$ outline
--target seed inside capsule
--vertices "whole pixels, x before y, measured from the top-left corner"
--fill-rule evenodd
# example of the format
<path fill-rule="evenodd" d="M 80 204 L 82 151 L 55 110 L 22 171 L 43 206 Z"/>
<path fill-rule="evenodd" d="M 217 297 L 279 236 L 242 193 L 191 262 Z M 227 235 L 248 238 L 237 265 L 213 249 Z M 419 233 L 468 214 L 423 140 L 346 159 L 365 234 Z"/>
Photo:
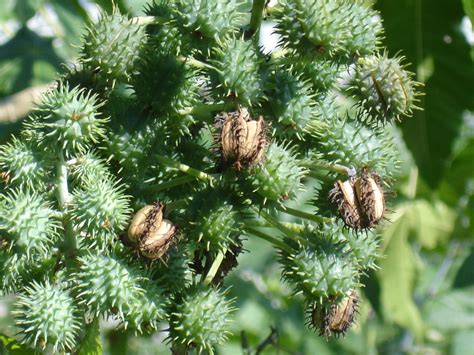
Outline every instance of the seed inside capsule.
<path fill-rule="evenodd" d="M 174 240 L 174 237 L 176 232 L 176 228 L 170 220 L 163 219 L 161 224 L 159 228 L 148 234 L 146 238 L 141 239 L 138 246 L 140 253 L 144 256 L 151 259 L 157 259 L 163 256 L 167 251 L 171 245 Z"/>
<path fill-rule="evenodd" d="M 155 230 L 159 228 L 163 219 L 163 210 L 164 206 L 160 203 L 156 203 L 152 205 L 147 205 L 137 211 L 132 220 L 129 227 L 128 232 L 128 238 L 132 243 L 136 243 L 145 238 L 147 234 L 154 233 Z"/>

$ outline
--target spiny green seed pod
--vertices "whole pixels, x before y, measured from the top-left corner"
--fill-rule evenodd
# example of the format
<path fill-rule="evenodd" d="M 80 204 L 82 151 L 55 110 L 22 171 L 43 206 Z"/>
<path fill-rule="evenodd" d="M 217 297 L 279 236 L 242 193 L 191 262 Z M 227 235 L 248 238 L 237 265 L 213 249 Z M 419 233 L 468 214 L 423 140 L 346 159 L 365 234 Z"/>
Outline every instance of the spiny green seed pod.
<path fill-rule="evenodd" d="M 122 186 L 115 183 L 108 178 L 101 177 L 100 179 L 94 180 L 90 179 L 84 182 L 83 186 L 76 189 L 73 193 L 73 201 L 71 207 L 71 219 L 77 229 L 82 230 L 86 235 L 81 237 L 81 241 L 100 250 L 104 250 L 106 246 L 112 244 L 116 237 L 115 233 L 123 230 L 127 223 L 131 210 L 129 206 L 129 197 L 123 194 Z"/>
<path fill-rule="evenodd" d="M 348 22 L 346 30 L 349 30 L 349 35 L 344 37 L 344 42 L 342 45 L 349 55 L 365 55 L 370 54 L 376 51 L 380 41 L 380 37 L 383 31 L 382 24 L 380 18 L 380 14 L 376 11 L 370 8 L 360 0 L 353 1 L 355 2 L 349 1 L 343 6 L 341 6 L 338 16 L 346 18 Z"/>
<path fill-rule="evenodd" d="M 35 254 L 39 254 L 46 255 L 51 247 L 59 237 L 58 231 L 60 227 L 60 223 L 55 216 L 56 211 L 54 211 L 41 195 L 27 191 L 15 190 L 6 195 L 0 195 L 0 230 L 5 231 L 5 237 L 11 239 L 15 248 L 24 253 L 29 257 Z"/>
<path fill-rule="evenodd" d="M 263 96 L 261 68 L 260 65 L 262 61 L 261 56 L 255 45 L 252 41 L 246 41 L 234 38 L 230 38 L 225 41 L 220 48 L 215 49 L 213 64 L 217 70 L 217 74 L 213 79 L 215 86 L 221 88 L 224 92 L 225 96 L 235 97 L 243 105 L 250 106 L 257 103 Z"/>
<path fill-rule="evenodd" d="M 312 89 L 316 92 L 330 90 L 336 83 L 336 81 L 339 77 L 340 71 L 344 70 L 345 66 L 340 67 L 339 63 L 323 58 L 308 56 L 296 56 L 291 58 L 291 63 L 297 76 L 301 76 L 303 80 L 307 81 L 312 85 Z"/>
<path fill-rule="evenodd" d="M 17 326 L 21 328 L 22 342 L 32 346 L 44 349 L 50 344 L 53 348 L 53 352 L 61 352 L 72 351 L 76 345 L 81 331 L 84 320 L 76 304 L 75 300 L 71 295 L 69 291 L 59 284 L 53 285 L 48 282 L 42 284 L 35 282 L 26 287 L 24 293 L 19 295 L 12 312 L 15 317 Z"/>
<path fill-rule="evenodd" d="M 249 173 L 248 178 L 258 193 L 267 199 L 274 201 L 282 201 L 294 197 L 298 190 L 302 189 L 301 179 L 306 173 L 305 169 L 300 166 L 301 162 L 295 155 L 294 150 L 287 145 L 286 146 L 273 143 L 268 148 L 266 154 L 266 160 Z"/>
<path fill-rule="evenodd" d="M 397 173 L 399 164 L 398 151 L 394 145 L 392 136 L 390 130 L 372 129 L 357 121 L 349 118 L 343 119 L 344 118 L 333 117 L 331 121 L 328 121 L 328 128 L 319 135 L 318 153 L 324 153 L 324 159 L 332 163 L 338 163 L 350 167 L 359 167 L 365 164 L 385 178 Z"/>
<path fill-rule="evenodd" d="M 189 348 L 195 348 L 198 353 L 214 354 L 214 347 L 224 342 L 230 334 L 228 327 L 231 321 L 230 316 L 234 309 L 232 306 L 232 301 L 225 298 L 225 292 L 213 287 L 205 287 L 200 285 L 196 285 L 184 291 L 180 298 L 176 300 L 170 319 L 170 331 L 169 338 L 173 344 L 173 348 L 179 353 L 183 353 Z"/>
<path fill-rule="evenodd" d="M 79 259 L 80 269 L 75 276 L 78 281 L 77 288 L 81 302 L 87 305 L 92 313 L 97 316 L 112 313 L 117 314 L 126 327 L 130 326 L 141 332 L 149 328 L 157 329 L 159 323 L 165 316 L 166 302 L 161 293 L 155 286 L 147 274 L 128 264 L 115 255 L 107 256 L 87 255 Z"/>
<path fill-rule="evenodd" d="M 344 253 L 351 255 L 356 261 L 361 269 L 361 270 L 376 269 L 378 268 L 376 262 L 380 258 L 379 245 L 379 238 L 376 232 L 368 231 L 362 234 L 346 228 L 340 235 L 340 241 L 345 242 Z"/>
<path fill-rule="evenodd" d="M 156 45 L 150 44 L 137 65 L 137 72 L 132 79 L 132 85 L 138 100 L 143 106 L 148 107 L 155 113 L 160 115 L 171 114 L 178 115 L 172 118 L 177 121 L 185 119 L 186 117 L 180 117 L 180 111 L 188 109 L 193 107 L 201 101 L 199 93 L 200 89 L 198 82 L 199 73 L 193 69 L 189 68 L 185 63 L 178 61 L 174 55 L 162 54 L 155 49 Z M 178 122 L 169 121 L 170 124 L 178 124 Z"/>
<path fill-rule="evenodd" d="M 341 47 L 349 33 L 347 28 L 349 23 L 348 19 L 340 15 L 341 7 L 347 6 L 347 2 L 343 0 L 299 0 L 293 1 L 283 0 L 281 11 L 277 15 L 277 32 L 281 35 L 283 44 L 286 47 L 298 50 L 300 52 L 324 52 L 333 53 L 343 49 Z"/>
<path fill-rule="evenodd" d="M 35 110 L 25 128 L 33 130 L 31 139 L 39 142 L 50 150 L 55 148 L 59 150 L 63 150 L 66 156 L 71 156 L 78 152 L 83 154 L 91 144 L 96 143 L 104 137 L 104 125 L 108 120 L 100 117 L 100 115 L 97 111 L 103 104 L 97 102 L 97 96 L 83 90 L 78 87 L 69 90 L 69 84 L 61 82 L 56 88 L 49 91 L 42 97 L 42 102 Z"/>
<path fill-rule="evenodd" d="M 9 176 L 8 183 L 14 186 L 24 186 L 30 189 L 40 190 L 44 187 L 47 164 L 41 151 L 34 149 L 29 142 L 21 141 L 15 137 L 14 137 L 11 142 L 0 146 L 0 170 Z"/>
<path fill-rule="evenodd" d="M 284 72 L 276 74 L 275 78 L 274 89 L 270 97 L 271 107 L 275 116 L 280 123 L 287 127 L 277 131 L 276 134 L 294 134 L 299 135 L 301 131 L 309 121 L 315 118 L 316 114 L 315 108 L 316 104 L 315 98 L 315 94 L 311 89 L 310 85 L 300 77 Z"/>
<path fill-rule="evenodd" d="M 85 66 L 91 70 L 100 72 L 102 80 L 106 80 L 108 84 L 112 84 L 117 80 L 127 82 L 134 69 L 135 62 L 138 57 L 141 48 L 146 39 L 145 28 L 135 23 L 126 16 L 119 14 L 116 8 L 110 16 L 102 12 L 100 20 L 97 24 L 93 24 L 88 27 L 88 32 L 84 39 L 84 44 L 82 50 L 81 58 Z"/>
<path fill-rule="evenodd" d="M 239 213 L 230 200 L 226 198 L 224 191 L 214 191 L 204 190 L 202 193 L 195 196 L 194 204 L 190 210 L 197 211 L 190 225 L 189 237 L 202 249 L 216 255 L 219 251 L 224 252 L 233 244 L 236 236 L 241 228 L 239 221 Z M 205 208 L 202 207 L 205 200 Z"/>
<path fill-rule="evenodd" d="M 0 254 L 0 263 L 2 266 L 0 272 L 0 288 L 3 294 L 12 294 L 19 293 L 22 288 L 32 279 L 41 279 L 48 271 L 53 269 L 54 265 L 57 261 L 57 257 L 53 256 L 53 251 L 45 255 L 41 254 L 35 254 L 34 258 L 30 257 L 25 254 L 10 253 L 12 252 L 10 251 L 3 250 Z"/>
<path fill-rule="evenodd" d="M 110 173 L 107 167 L 106 161 L 101 158 L 94 152 L 88 152 L 83 155 L 77 156 L 71 163 L 71 176 L 80 184 L 84 183 L 91 180 L 98 180 L 104 177 L 107 177 Z"/>
<path fill-rule="evenodd" d="M 348 291 L 356 286 L 358 281 L 358 275 L 357 266 L 349 255 L 345 254 L 342 245 L 333 243 L 329 240 L 319 231 L 313 231 L 317 234 L 313 236 L 307 236 L 307 240 L 316 239 L 317 241 L 304 246 L 300 246 L 290 254 L 286 251 L 282 251 L 280 257 L 280 263 L 283 265 L 282 276 L 294 289 L 295 294 L 303 293 L 308 299 L 317 299 L 331 296 L 338 297 L 346 294 Z"/>
<path fill-rule="evenodd" d="M 316 331 L 318 331 L 320 336 L 325 336 L 326 338 L 334 334 L 337 336 L 344 335 L 354 322 L 354 319 L 358 312 L 359 302 L 360 302 L 358 294 L 355 290 L 351 290 L 343 297 L 339 299 L 330 298 L 317 302 L 310 306 L 308 314 L 309 316 L 308 325 Z"/>
<path fill-rule="evenodd" d="M 186 248 L 186 244 L 179 244 L 169 250 L 166 261 L 166 263 L 157 263 L 153 270 L 152 270 L 154 277 L 158 279 L 157 284 L 167 293 L 176 293 L 191 285 L 193 274 L 190 267 L 191 259 Z"/>
<path fill-rule="evenodd" d="M 191 0 L 187 1 L 179 0 L 177 3 L 177 11 L 184 27 L 196 36 L 201 36 L 219 41 L 230 35 L 234 34 L 242 24 L 242 20 L 245 18 L 245 14 L 241 11 L 243 2 L 239 0 Z"/>
<path fill-rule="evenodd" d="M 402 65 L 403 57 L 395 58 L 388 58 L 387 53 L 365 57 L 358 60 L 349 90 L 358 101 L 360 105 L 370 116 L 360 116 L 364 121 L 384 124 L 396 120 L 400 120 L 404 116 L 411 116 L 414 109 L 419 109 L 416 105 L 417 99 L 417 95 L 416 88 L 419 84 L 412 79 L 413 74 L 403 69 L 406 65 Z"/>

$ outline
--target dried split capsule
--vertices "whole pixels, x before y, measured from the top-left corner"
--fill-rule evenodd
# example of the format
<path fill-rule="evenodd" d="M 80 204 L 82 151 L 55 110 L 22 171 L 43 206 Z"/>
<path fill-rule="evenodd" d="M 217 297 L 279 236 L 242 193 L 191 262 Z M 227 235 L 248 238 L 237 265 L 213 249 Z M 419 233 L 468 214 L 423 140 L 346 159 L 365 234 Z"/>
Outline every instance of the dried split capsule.
<path fill-rule="evenodd" d="M 142 255 L 153 260 L 162 257 L 167 251 L 171 245 L 175 241 L 176 231 L 176 226 L 170 221 L 163 218 L 164 205 L 160 203 L 156 203 L 153 205 L 148 205 L 139 210 L 132 219 L 128 231 L 128 239 L 133 243 L 137 245 L 138 249 Z"/>
<path fill-rule="evenodd" d="M 359 205 L 364 214 L 366 220 L 369 228 L 376 225 L 383 217 L 386 208 L 384 192 L 382 188 L 382 179 L 376 173 L 370 172 L 364 167 L 360 176 L 354 181 L 354 187 Z"/>
<path fill-rule="evenodd" d="M 243 168 L 252 166 L 262 161 L 265 153 L 265 147 L 267 146 L 266 123 L 261 115 L 258 120 L 252 120 L 247 109 L 240 106 L 237 111 L 222 114 L 221 131 L 220 135 L 218 136 L 221 156 L 221 166 L 225 167 L 232 165 L 235 170 L 239 171 Z"/>
<path fill-rule="evenodd" d="M 366 229 L 376 226 L 383 217 L 386 209 L 384 192 L 382 186 L 383 182 L 379 175 L 369 171 L 367 167 L 364 167 L 360 175 L 343 182 L 337 181 L 329 194 L 330 201 L 337 205 L 338 210 L 344 222 L 348 227 L 356 229 Z"/>
<path fill-rule="evenodd" d="M 344 335 L 354 322 L 354 318 L 358 312 L 358 306 L 360 301 L 357 292 L 353 290 L 351 290 L 348 295 L 338 302 L 329 300 L 327 304 L 316 304 L 312 306 L 310 317 L 310 322 L 313 327 L 318 330 L 321 336 L 330 337 L 333 333 L 337 336 Z"/>

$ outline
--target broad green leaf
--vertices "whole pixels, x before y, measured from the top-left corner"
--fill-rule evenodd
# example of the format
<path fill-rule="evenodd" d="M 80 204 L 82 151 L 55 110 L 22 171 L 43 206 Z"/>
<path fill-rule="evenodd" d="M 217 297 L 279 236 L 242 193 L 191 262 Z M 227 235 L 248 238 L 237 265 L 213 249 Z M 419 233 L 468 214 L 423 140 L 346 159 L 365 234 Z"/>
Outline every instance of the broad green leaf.
<path fill-rule="evenodd" d="M 474 109 L 474 68 L 470 55 L 471 48 L 458 28 L 465 14 L 460 0 L 430 0 L 408 1 L 378 0 L 376 6 L 381 12 L 386 32 L 386 44 L 391 55 L 400 51 L 412 65 L 408 69 L 417 71 L 417 79 L 426 85 L 422 90 L 425 94 L 422 98 L 423 111 L 417 111 L 414 117 L 405 119 L 401 124 L 404 138 L 416 161 L 422 178 L 433 188 L 437 186 L 446 170 L 454 143 L 460 132 L 463 112 Z"/>
<path fill-rule="evenodd" d="M 14 15 L 14 9 L 16 4 L 16 0 L 2 0 L 4 1 L 0 1 L 0 21 L 5 21 L 13 19 Z"/>
<path fill-rule="evenodd" d="M 6 335 L 0 334 L 0 354 L 5 355 L 30 355 L 38 353 L 32 349 L 27 348 L 21 344 L 16 340 Z"/>
<path fill-rule="evenodd" d="M 32 85 L 37 85 L 47 83 L 54 79 L 57 71 L 59 71 L 62 60 L 56 53 L 53 47 L 51 39 L 40 37 L 36 34 L 23 26 L 12 39 L 0 47 L 0 97 L 14 93 Z"/>
<path fill-rule="evenodd" d="M 15 15 L 16 13 L 17 18 L 20 22 L 25 23 L 31 18 L 32 18 L 39 9 L 43 4 L 43 0 L 17 0 L 14 9 Z"/>
<path fill-rule="evenodd" d="M 78 350 L 77 355 L 102 355 L 102 344 L 98 318 L 94 322 L 88 325 L 85 336 L 80 345 Z"/>
<path fill-rule="evenodd" d="M 423 322 L 419 311 L 413 300 L 413 291 L 416 278 L 416 272 L 415 257 L 408 239 L 410 234 L 411 224 L 409 213 L 406 208 L 400 211 L 400 216 L 384 231 L 384 238 L 388 243 L 385 250 L 386 257 L 380 263 L 381 269 L 377 275 L 380 283 L 381 291 L 381 302 L 383 311 L 384 319 L 410 329 L 417 339 L 421 339 L 423 335 Z"/>
<path fill-rule="evenodd" d="M 81 35 L 84 31 L 85 25 L 89 19 L 87 12 L 83 9 L 77 0 L 64 1 L 60 0 L 52 0 L 50 3 L 58 17 L 64 33 L 63 41 L 65 45 L 66 55 L 70 57 L 77 55 L 78 49 L 82 39 Z"/>
<path fill-rule="evenodd" d="M 472 24 L 473 22 L 474 24 L 474 0 L 463 0 L 463 4 L 466 15 L 470 18 Z"/>
<path fill-rule="evenodd" d="M 451 355 L 474 355 L 474 348 L 473 344 L 474 334 L 474 329 L 470 329 L 472 330 L 468 330 L 457 332 L 454 336 L 452 342 L 451 351 Z"/>
<path fill-rule="evenodd" d="M 466 329 L 474 329 L 474 288 L 470 287 L 469 288 L 459 289 L 440 295 L 426 303 L 424 310 L 425 317 L 427 322 L 430 326 L 442 331 L 450 331 Z"/>
<path fill-rule="evenodd" d="M 474 285 L 474 246 L 473 246 L 469 255 L 464 261 L 457 273 L 455 278 L 453 287 L 457 288 Z"/>
<path fill-rule="evenodd" d="M 450 237 L 453 231 L 456 216 L 454 211 L 438 200 L 431 201 L 421 200 L 414 201 L 409 212 L 414 221 L 412 225 L 412 230 L 418 242 L 426 249 L 434 249 L 440 242 L 445 241 Z"/>

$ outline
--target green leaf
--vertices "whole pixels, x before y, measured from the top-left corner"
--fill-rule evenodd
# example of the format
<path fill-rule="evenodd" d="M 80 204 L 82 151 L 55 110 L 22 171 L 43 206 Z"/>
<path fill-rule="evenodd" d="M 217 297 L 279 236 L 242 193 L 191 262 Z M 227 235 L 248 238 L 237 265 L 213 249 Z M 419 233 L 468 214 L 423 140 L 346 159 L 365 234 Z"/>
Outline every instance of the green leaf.
<path fill-rule="evenodd" d="M 94 322 L 88 325 L 85 336 L 80 345 L 78 350 L 77 355 L 102 355 L 102 343 L 101 339 L 99 322 L 97 318 Z"/>
<path fill-rule="evenodd" d="M 464 11 L 460 0 L 431 0 L 407 1 L 379 0 L 375 6 L 381 11 L 386 31 L 386 44 L 391 54 L 401 51 L 414 66 L 410 68 L 417 70 L 417 80 L 425 83 L 423 90 L 425 94 L 421 103 L 425 111 L 418 111 L 413 118 L 407 118 L 401 125 L 406 143 L 413 154 L 421 176 L 433 189 L 437 186 L 446 171 L 447 166 L 455 141 L 459 134 L 464 111 L 474 109 L 474 68 L 470 55 L 471 49 L 464 36 L 458 29 L 464 15 Z"/>
<path fill-rule="evenodd" d="M 458 332 L 453 336 L 451 351 L 451 355 L 474 355 L 473 338 L 474 340 L 474 329 L 466 330 Z"/>
<path fill-rule="evenodd" d="M 43 4 L 43 0 L 17 0 L 14 9 L 15 15 L 16 13 L 17 18 L 20 22 L 25 23 L 31 18 L 32 18 L 39 9 Z"/>
<path fill-rule="evenodd" d="M 450 331 L 474 328 L 474 297 L 472 297 L 474 290 L 474 288 L 470 287 L 453 291 L 440 295 L 426 303 L 424 310 L 427 322 L 433 327 L 442 331 Z"/>
<path fill-rule="evenodd" d="M 453 287 L 458 288 L 474 285 L 474 245 L 471 249 L 470 255 L 466 258 L 458 271 L 454 281 Z"/>
<path fill-rule="evenodd" d="M 463 0 L 463 1 L 464 10 L 466 14 L 470 19 L 472 24 L 473 22 L 474 24 L 474 0 Z"/>
<path fill-rule="evenodd" d="M 62 60 L 56 53 L 52 44 L 52 39 L 43 38 L 23 26 L 12 39 L 0 47 L 0 96 L 10 95 L 32 85 L 37 85 L 47 83 L 54 79 L 57 71 L 59 71 Z"/>
<path fill-rule="evenodd" d="M 0 21 L 4 21 L 11 20 L 14 16 L 14 11 L 13 13 L 16 4 L 16 0 L 2 0 L 4 1 L 0 1 Z"/>
<path fill-rule="evenodd" d="M 5 355 L 27 355 L 36 354 L 37 352 L 32 349 L 28 348 L 25 347 L 16 340 L 6 335 L 0 334 L 0 354 Z"/>
<path fill-rule="evenodd" d="M 421 339 L 423 334 L 424 328 L 423 322 L 419 311 L 414 302 L 412 295 L 416 278 L 416 272 L 415 257 L 408 239 L 410 233 L 411 225 L 410 217 L 407 207 L 401 209 L 401 214 L 390 227 L 385 230 L 384 237 L 388 242 L 385 252 L 386 256 L 381 263 L 381 269 L 377 275 L 380 283 L 381 291 L 381 301 L 384 318 L 399 325 L 410 329 L 417 339 Z"/>

